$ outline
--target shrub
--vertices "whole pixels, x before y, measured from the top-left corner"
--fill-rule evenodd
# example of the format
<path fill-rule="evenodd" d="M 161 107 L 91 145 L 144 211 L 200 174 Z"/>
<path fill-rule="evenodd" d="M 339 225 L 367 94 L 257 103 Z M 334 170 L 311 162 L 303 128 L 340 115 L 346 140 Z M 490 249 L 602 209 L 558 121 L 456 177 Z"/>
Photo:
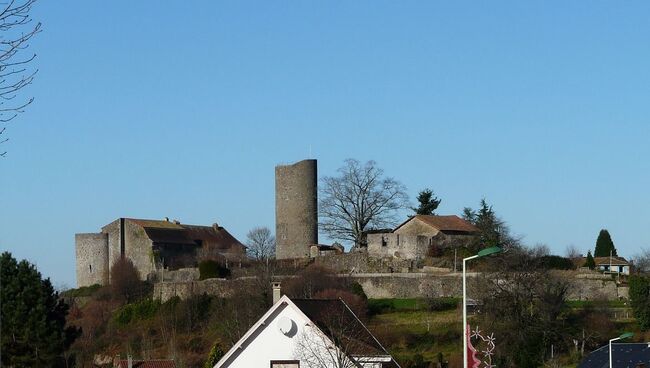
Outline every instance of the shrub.
<path fill-rule="evenodd" d="M 457 308 L 459 302 L 457 298 L 445 297 L 440 298 L 431 298 L 427 300 L 428 308 L 431 311 L 442 311 L 453 310 Z"/>
<path fill-rule="evenodd" d="M 95 292 L 101 288 L 101 285 L 97 284 L 92 284 L 94 285 L 80 287 L 76 289 L 71 289 L 66 291 L 62 293 L 62 296 L 69 297 L 83 297 L 92 296 Z"/>
<path fill-rule="evenodd" d="M 199 263 L 200 280 L 203 280 L 211 278 L 226 278 L 230 277 L 231 273 L 230 269 L 213 260 L 206 260 Z"/>
<path fill-rule="evenodd" d="M 563 270 L 567 270 L 574 269 L 575 267 L 571 259 L 559 256 L 553 255 L 548 255 L 537 258 L 537 262 L 540 268 L 548 270 L 551 269 Z"/>
<path fill-rule="evenodd" d="M 224 356 L 224 352 L 222 346 L 221 348 L 221 344 L 217 341 L 212 347 L 210 351 L 209 355 L 203 366 L 203 368 L 210 368 L 214 367 L 219 360 Z"/>
<path fill-rule="evenodd" d="M 634 313 L 634 315 L 641 330 L 645 331 L 650 329 L 650 278 L 642 276 L 631 276 L 629 280 L 629 287 L 630 303 Z"/>
<path fill-rule="evenodd" d="M 145 299 L 135 303 L 125 305 L 117 310 L 114 315 L 114 321 L 120 325 L 127 325 L 133 322 L 150 319 L 155 316 L 161 305 L 160 300 Z"/>
<path fill-rule="evenodd" d="M 132 261 L 128 258 L 122 257 L 114 263 L 111 269 L 111 292 L 114 299 L 126 302 L 127 304 L 132 302 L 143 296 L 146 292 L 144 282 L 140 280 L 140 277 L 138 272 Z"/>

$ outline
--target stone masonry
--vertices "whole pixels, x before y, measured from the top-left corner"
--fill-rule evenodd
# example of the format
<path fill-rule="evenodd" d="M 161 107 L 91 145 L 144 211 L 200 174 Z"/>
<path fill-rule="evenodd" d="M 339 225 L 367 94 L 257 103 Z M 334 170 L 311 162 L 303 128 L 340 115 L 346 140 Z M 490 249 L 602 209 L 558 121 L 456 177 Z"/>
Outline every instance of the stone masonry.
<path fill-rule="evenodd" d="M 87 286 L 95 284 L 108 284 L 109 271 L 108 234 L 104 233 L 84 233 L 75 235 L 76 271 L 78 286 Z"/>
<path fill-rule="evenodd" d="M 310 247 L 318 242 L 317 195 L 317 160 L 310 159 L 301 161 L 291 165 L 280 165 L 275 167 L 276 217 L 276 259 L 308 258 L 310 254 Z"/>

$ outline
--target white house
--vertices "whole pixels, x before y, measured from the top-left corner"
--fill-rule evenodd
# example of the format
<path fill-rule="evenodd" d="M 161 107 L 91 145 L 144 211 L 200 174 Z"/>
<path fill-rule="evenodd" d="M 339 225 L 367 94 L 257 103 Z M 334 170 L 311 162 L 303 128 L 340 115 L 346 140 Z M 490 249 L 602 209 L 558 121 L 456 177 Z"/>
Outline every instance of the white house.
<path fill-rule="evenodd" d="M 616 256 L 610 257 L 594 257 L 595 267 L 602 272 L 607 273 L 611 273 L 625 275 L 630 275 L 630 264 L 625 258 Z"/>
<path fill-rule="evenodd" d="M 354 367 L 371 368 L 400 367 L 391 356 L 342 300 L 290 299 L 286 296 L 279 297 L 279 288 L 274 288 L 274 297 L 277 301 L 219 361 L 214 367 L 242 368 L 257 367 L 286 368 L 325 368 Z"/>

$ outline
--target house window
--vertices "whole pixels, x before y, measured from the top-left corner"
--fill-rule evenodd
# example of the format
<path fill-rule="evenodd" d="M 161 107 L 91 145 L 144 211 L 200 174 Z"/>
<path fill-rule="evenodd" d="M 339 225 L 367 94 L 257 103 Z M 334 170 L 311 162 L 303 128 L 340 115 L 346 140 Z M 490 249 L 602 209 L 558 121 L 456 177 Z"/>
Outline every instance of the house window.
<path fill-rule="evenodd" d="M 270 367 L 273 368 L 299 368 L 300 366 L 299 360 L 272 360 L 270 363 Z"/>
<path fill-rule="evenodd" d="M 92 265 L 89 265 L 89 273 L 92 273 Z"/>
<path fill-rule="evenodd" d="M 399 246 L 400 243 L 399 234 L 397 234 L 396 239 L 397 246 Z"/>
<path fill-rule="evenodd" d="M 387 244 L 386 240 L 384 236 L 382 236 L 381 241 L 381 245 L 383 246 L 387 246 Z"/>

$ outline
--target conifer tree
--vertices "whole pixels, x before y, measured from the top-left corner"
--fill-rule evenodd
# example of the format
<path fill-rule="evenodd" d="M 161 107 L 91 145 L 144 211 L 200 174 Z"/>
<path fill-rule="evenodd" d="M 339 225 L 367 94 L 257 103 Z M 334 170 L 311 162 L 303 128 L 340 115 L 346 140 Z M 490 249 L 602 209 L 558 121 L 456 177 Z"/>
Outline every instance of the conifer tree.
<path fill-rule="evenodd" d="M 418 215 L 435 215 L 435 211 L 438 207 L 442 200 L 435 196 L 433 191 L 427 188 L 419 192 L 417 199 L 419 206 L 411 209 Z"/>
<path fill-rule="evenodd" d="M 592 255 L 591 251 L 588 251 L 585 264 L 585 267 L 587 267 L 592 270 L 595 268 L 595 261 Z"/>
<path fill-rule="evenodd" d="M 594 253 L 594 257 L 610 257 L 610 251 L 612 256 L 617 256 L 617 252 L 613 242 L 609 233 L 606 229 L 602 229 L 599 234 L 597 239 Z"/>
<path fill-rule="evenodd" d="M 215 366 L 216 364 L 224 355 L 223 349 L 222 349 L 220 344 L 218 340 L 212 347 L 208 357 L 204 364 L 203 368 L 211 368 Z"/>
<path fill-rule="evenodd" d="M 0 278 L 2 282 L 0 288 L 1 314 L 2 327 L 1 342 L 2 359 L 0 365 L 11 367 L 51 367 L 63 364 L 63 353 L 71 344 L 80 332 L 74 327 L 65 327 L 68 310 L 68 305 L 60 298 L 48 279 L 42 279 L 41 275 L 34 266 L 25 260 L 19 262 L 11 256 L 10 252 L 4 252 L 0 257 Z"/>

